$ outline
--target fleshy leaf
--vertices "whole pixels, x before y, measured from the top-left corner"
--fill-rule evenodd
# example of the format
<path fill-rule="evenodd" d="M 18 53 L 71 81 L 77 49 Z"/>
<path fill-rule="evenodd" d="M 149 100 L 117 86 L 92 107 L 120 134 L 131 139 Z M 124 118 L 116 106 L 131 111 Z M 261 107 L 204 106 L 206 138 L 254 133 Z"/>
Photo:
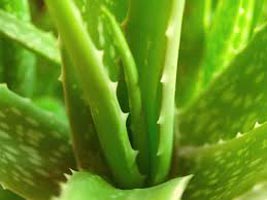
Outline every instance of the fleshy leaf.
<path fill-rule="evenodd" d="M 230 0 L 219 1 L 214 17 L 211 28 L 207 35 L 206 47 L 204 55 L 203 63 L 201 69 L 202 73 L 200 77 L 202 85 L 200 85 L 204 88 L 208 87 L 213 78 L 220 74 L 231 61 L 234 57 L 247 43 L 256 24 L 254 17 L 254 15 L 256 19 L 258 17 L 253 13 L 258 13 L 258 4 L 262 4 L 262 0 L 257 1 L 251 0 L 238 0 L 234 1 Z"/>
<path fill-rule="evenodd" d="M 99 175 L 108 177 L 110 174 L 108 167 L 105 162 L 102 155 L 101 148 L 92 117 L 91 112 L 89 107 L 83 98 L 82 90 L 75 73 L 73 70 L 73 64 L 66 51 L 62 46 L 62 63 L 63 61 L 62 79 L 64 90 L 67 109 L 70 123 L 72 131 L 72 137 L 73 147 L 79 169 L 84 170 L 88 170 Z"/>
<path fill-rule="evenodd" d="M 65 1 L 57 0 L 45 0 L 53 20 L 57 26 L 59 32 L 64 46 L 74 65 L 74 70 L 84 95 L 84 99 L 90 107 L 92 115 L 104 156 L 111 170 L 115 181 L 123 187 L 133 187 L 142 186 L 144 178 L 139 171 L 136 161 L 137 152 L 132 147 L 128 135 L 126 124 L 128 114 L 122 112 L 116 95 L 117 85 L 109 79 L 103 64 L 103 52 L 97 49 L 88 33 L 79 10 L 73 1 L 69 0 Z"/>
<path fill-rule="evenodd" d="M 183 159 L 180 160 L 180 173 L 182 170 L 186 174 L 194 174 L 194 176 L 185 192 L 184 199 L 189 200 L 194 200 L 211 199 L 215 200 L 228 199 L 232 199 L 244 194 L 257 185 L 266 181 L 267 174 L 267 170 L 266 166 L 267 162 L 267 156 L 266 152 L 267 146 L 267 124 L 265 123 L 242 136 L 239 134 L 233 139 L 224 143 L 216 144 L 206 147 L 201 147 L 190 149 L 180 149 L 180 155 Z"/>
<path fill-rule="evenodd" d="M 44 32 L 38 29 L 31 24 L 18 19 L 14 16 L 4 11 L 0 10 L 0 33 L 5 35 L 7 37 L 19 43 L 30 50 L 31 50 L 40 55 L 54 62 L 59 64 L 60 62 L 60 55 L 57 47 L 55 38 L 50 34 Z"/>
<path fill-rule="evenodd" d="M 163 1 L 153 0 L 149 1 L 139 0 L 132 0 L 130 3 L 130 11 L 126 23 L 125 34 L 130 48 L 136 63 L 139 75 L 139 81 L 143 103 L 144 113 L 147 125 L 149 139 L 150 163 L 150 180 L 151 184 L 155 184 L 159 183 L 165 179 L 167 174 L 170 163 L 172 144 L 173 124 L 172 118 L 174 105 L 174 92 L 172 86 L 175 86 L 177 63 L 178 50 L 179 44 L 180 26 L 182 18 L 183 8 L 184 1 L 168 0 Z M 169 104 L 169 110 L 161 109 L 162 104 Z M 166 70 L 171 73 L 167 75 L 162 73 Z M 170 116 L 161 116 L 162 112 Z M 175 32 L 175 36 L 169 34 Z M 176 55 L 172 55 L 175 50 Z M 169 52 L 172 56 L 168 56 Z M 169 70 L 173 70 L 172 74 Z M 171 11 L 166 13 L 166 10 Z M 161 122 L 160 125 L 156 122 Z M 169 97 L 162 97 L 166 95 Z"/>
<path fill-rule="evenodd" d="M 1 56 L 0 62 L 2 62 L 2 82 L 7 83 L 10 89 L 23 96 L 30 97 L 32 96 L 35 88 L 35 75 L 36 65 L 35 67 L 36 62 L 35 55 L 27 50 L 9 40 L 1 35 L 0 40 L 2 40 L 1 43 L 0 48 L 2 48 L 1 52 Z M 30 14 L 29 2 L 26 0 L 19 0 L 21 1 L 13 0 L 2 0 L 0 4 L 0 8 L 8 12 L 18 19 L 22 20 L 24 22 L 29 23 L 31 19 Z"/>
<path fill-rule="evenodd" d="M 62 183 L 62 192 L 61 197 L 54 199 L 57 200 L 100 200 L 108 200 L 112 199 L 117 200 L 135 200 L 139 199 L 146 200 L 180 200 L 184 190 L 189 181 L 191 176 L 179 178 L 174 179 L 157 186 L 145 189 L 141 189 L 123 190 L 117 189 L 112 186 L 103 179 L 98 176 L 85 172 L 81 172 L 75 173 L 69 178 L 67 183 Z"/>
<path fill-rule="evenodd" d="M 102 15 L 102 7 L 106 7 L 114 16 L 119 23 L 123 23 L 122 22 L 126 16 L 127 12 L 127 0 L 112 0 L 108 1 L 102 0 L 90 0 L 86 1 L 80 0 L 74 0 L 77 4 L 82 15 L 83 19 L 86 24 L 87 30 L 94 43 L 98 49 L 103 50 L 103 62 L 105 67 L 108 71 L 109 77 L 114 81 L 118 81 L 120 73 L 120 64 L 117 51 L 115 46 L 112 40 L 113 40 L 112 36 L 108 32 L 106 24 L 103 20 Z"/>
<path fill-rule="evenodd" d="M 204 19 L 212 17 L 205 15 L 210 15 L 209 11 L 205 11 L 205 6 L 209 7 L 211 5 L 205 5 L 215 1 L 213 0 L 205 0 L 205 4 L 203 1 L 186 1 L 182 27 L 181 40 L 181 44 L 179 54 L 178 67 L 176 87 L 176 103 L 178 107 L 183 106 L 193 99 L 194 95 L 195 97 L 198 84 L 198 77 L 201 60 L 203 55 L 205 34 L 205 27 L 208 26 L 206 21 L 210 21 L 210 19 Z M 194 56 L 191 56 L 193 52 Z"/>
<path fill-rule="evenodd" d="M 139 165 L 140 169 L 143 174 L 148 174 L 149 166 L 149 156 L 148 149 L 149 151 L 148 144 L 148 138 L 145 120 L 144 116 L 143 107 L 140 89 L 139 84 L 139 78 L 135 62 L 122 31 L 119 25 L 114 16 L 110 12 L 107 8 L 103 7 L 103 14 L 106 21 L 110 29 L 110 33 L 113 38 L 113 44 L 117 47 L 119 55 L 122 61 L 124 75 L 128 93 L 129 102 L 130 122 L 130 126 L 132 133 L 132 139 L 133 147 L 138 150 L 138 157 Z"/>
<path fill-rule="evenodd" d="M 206 143 L 212 143 L 222 139 L 233 138 L 237 132 L 246 132 L 252 129 L 256 121 L 263 122 L 267 120 L 267 86 L 267 57 L 265 56 L 267 52 L 266 43 L 267 45 L 267 27 L 265 26 L 255 34 L 253 39 L 250 43 L 235 59 L 228 67 L 227 70 L 214 80 L 208 89 L 204 92 L 185 110 L 177 116 L 180 126 L 181 145 L 200 145 Z"/>
<path fill-rule="evenodd" d="M 0 182 L 3 187 L 7 188 L 28 199 L 41 200 L 47 200 L 50 196 L 58 193 L 59 188 L 58 182 L 64 180 L 63 173 L 68 171 L 69 168 L 74 168 L 75 164 L 71 148 L 68 137 L 69 130 L 67 125 L 59 121 L 50 113 L 45 112 L 36 107 L 28 100 L 20 97 L 8 90 L 5 86 L 1 85 L 0 88 L 0 148 L 1 152 L 0 165 Z"/>

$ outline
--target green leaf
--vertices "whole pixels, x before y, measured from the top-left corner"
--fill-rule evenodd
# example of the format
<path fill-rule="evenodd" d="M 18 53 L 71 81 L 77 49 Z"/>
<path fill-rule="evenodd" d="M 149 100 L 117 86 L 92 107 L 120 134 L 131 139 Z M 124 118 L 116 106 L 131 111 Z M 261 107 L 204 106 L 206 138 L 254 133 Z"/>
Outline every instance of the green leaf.
<path fill-rule="evenodd" d="M 201 145 L 205 143 L 212 143 L 216 142 L 220 139 L 224 139 L 233 138 L 237 132 L 246 132 L 252 129 L 256 122 L 263 122 L 267 120 L 267 86 L 266 88 L 267 82 L 267 57 L 265 56 L 267 52 L 266 43 L 267 45 L 267 27 L 265 26 L 255 34 L 253 39 L 247 47 L 242 51 L 219 77 L 217 77 L 206 91 L 201 94 L 195 101 L 177 116 L 179 124 L 181 144 L 184 145 Z"/>
<path fill-rule="evenodd" d="M 146 200 L 180 200 L 183 192 L 191 177 L 189 176 L 181 178 L 177 178 L 169 181 L 157 186 L 149 188 L 143 189 L 123 190 L 117 189 L 112 186 L 104 180 L 97 176 L 90 173 L 85 172 L 81 172 L 75 173 L 69 178 L 67 183 L 62 185 L 62 193 L 60 197 L 54 200 L 100 200 L 108 200 L 112 199 L 117 200 L 135 200 L 139 199 Z"/>
<path fill-rule="evenodd" d="M 30 50 L 54 62 L 59 64 L 60 62 L 60 55 L 57 47 L 55 38 L 50 34 L 44 32 L 38 29 L 31 24 L 18 19 L 14 16 L 4 11 L 0 10 L 0 33 L 13 40 L 19 43 Z"/>
<path fill-rule="evenodd" d="M 267 139 L 266 135 L 267 131 L 267 124 L 265 123 L 242 136 L 236 138 L 221 144 L 217 144 L 206 147 L 202 147 L 190 149 L 180 149 L 180 155 L 183 159 L 180 160 L 180 166 L 179 170 L 191 174 L 195 174 L 187 189 L 184 196 L 184 199 L 189 200 L 196 200 L 211 199 L 215 200 L 228 199 L 234 199 L 234 198 L 244 194 L 254 187 L 254 188 L 265 182 L 267 177 L 267 172 L 266 168 L 267 160 L 267 156 L 266 152 L 267 146 Z"/>
<path fill-rule="evenodd" d="M 107 24 L 103 21 L 102 14 L 102 6 L 107 7 L 115 17 L 118 22 L 122 24 L 122 22 L 126 16 L 127 12 L 127 0 L 112 0 L 108 1 L 102 0 L 90 0 L 86 1 L 80 0 L 75 0 L 78 6 L 84 20 L 86 24 L 88 33 L 89 33 L 92 40 L 97 48 L 103 50 L 104 55 L 103 56 L 103 62 L 105 67 L 108 71 L 109 77 L 114 81 L 118 81 L 120 72 L 120 64 L 117 50 L 113 42 L 112 36 L 107 29 Z"/>
<path fill-rule="evenodd" d="M 85 101 L 90 107 L 95 125 L 102 149 L 108 164 L 117 183 L 124 187 L 135 187 L 143 185 L 143 177 L 140 173 L 136 161 L 137 152 L 132 147 L 129 140 L 127 131 L 126 122 L 128 115 L 121 110 L 116 94 L 116 88 L 117 84 L 111 81 L 108 76 L 103 65 L 103 53 L 97 49 L 87 31 L 77 7 L 72 0 L 68 0 L 63 2 L 60 0 L 46 0 L 50 13 L 58 28 L 62 40 L 67 52 L 74 64 L 74 70 L 80 83 L 84 96 Z"/>
<path fill-rule="evenodd" d="M 5 86 L 1 85 L 0 88 L 0 148 L 1 153 L 0 164 L 0 182 L 3 187 L 13 191 L 27 199 L 46 200 L 52 195 L 58 194 L 59 190 L 58 182 L 64 180 L 63 173 L 68 171 L 70 168 L 74 168 L 75 164 L 68 136 L 69 131 L 68 126 L 55 118 L 51 113 L 45 112 L 36 107 L 28 100 L 20 97 L 8 90 Z"/>
<path fill-rule="evenodd" d="M 121 58 L 123 64 L 123 68 L 127 90 L 129 94 L 130 120 L 131 126 L 133 144 L 134 148 L 138 150 L 138 158 L 140 169 L 143 174 L 148 174 L 149 166 L 148 140 L 148 138 L 144 116 L 143 109 L 141 94 L 139 84 L 138 82 L 139 78 L 135 62 L 133 57 L 129 49 L 128 45 L 119 25 L 116 20 L 114 16 L 112 15 L 108 9 L 103 7 L 103 13 L 108 25 L 109 25 L 111 34 L 113 36 L 114 42 L 113 40 L 114 45 L 118 48 L 119 55 Z"/>
<path fill-rule="evenodd" d="M 199 77 L 199 70 L 202 59 L 204 49 L 205 29 L 211 19 L 205 19 L 207 18 L 211 18 L 209 9 L 204 8 L 211 6 L 209 4 L 211 0 L 205 0 L 205 4 L 203 1 L 198 0 L 196 1 L 186 1 L 182 27 L 181 40 L 181 44 L 179 54 L 178 67 L 176 87 L 176 103 L 179 108 L 189 103 L 197 94 L 198 81 Z M 193 52 L 194 56 L 191 56 Z"/>
<path fill-rule="evenodd" d="M 238 0 L 233 2 L 232 0 L 223 0 L 225 1 L 220 1 L 216 9 L 216 12 L 212 24 L 211 28 L 207 36 L 206 49 L 203 61 L 202 67 L 202 73 L 200 78 L 202 83 L 202 87 L 205 88 L 209 85 L 213 78 L 220 74 L 231 61 L 234 57 L 247 43 L 256 24 L 254 17 L 257 18 L 257 16 L 253 14 L 258 12 L 258 3 L 263 1 L 245 0 Z"/>
<path fill-rule="evenodd" d="M 89 171 L 106 177 L 110 177 L 109 169 L 104 160 L 102 155 L 101 148 L 92 117 L 90 109 L 86 102 L 83 98 L 83 92 L 81 86 L 77 80 L 77 76 L 73 70 L 73 64 L 66 51 L 62 46 L 62 59 L 63 63 L 62 78 L 65 96 L 65 100 L 71 128 L 73 147 L 79 169 L 84 170 L 89 170 Z"/>
<path fill-rule="evenodd" d="M 126 25 L 126 36 L 130 48 L 133 54 L 138 70 L 140 79 L 139 80 L 148 130 L 150 149 L 150 182 L 154 184 L 158 183 L 164 180 L 169 170 L 172 147 L 173 121 L 174 109 L 174 87 L 176 79 L 177 59 L 180 36 L 180 28 L 182 17 L 184 1 L 169 0 L 158 2 L 157 0 L 147 1 L 139 0 L 133 1 L 130 1 L 130 9 Z M 165 11 L 170 9 L 170 13 Z M 167 110 L 165 106 L 169 104 Z"/>
<path fill-rule="evenodd" d="M 0 48 L 2 48 L 1 54 L 1 61 L 3 65 L 2 68 L 2 81 L 7 83 L 10 88 L 14 91 L 20 94 L 20 95 L 29 97 L 33 95 L 35 84 L 35 56 L 30 52 L 13 43 L 9 40 L 1 36 L 0 40 L 2 40 Z M 18 19 L 20 19 L 25 22 L 30 22 L 30 14 L 29 5 L 27 0 L 19 0 L 21 1 L 13 0 L 2 0 L 1 3 L 0 8 L 8 12 L 13 14 Z"/>

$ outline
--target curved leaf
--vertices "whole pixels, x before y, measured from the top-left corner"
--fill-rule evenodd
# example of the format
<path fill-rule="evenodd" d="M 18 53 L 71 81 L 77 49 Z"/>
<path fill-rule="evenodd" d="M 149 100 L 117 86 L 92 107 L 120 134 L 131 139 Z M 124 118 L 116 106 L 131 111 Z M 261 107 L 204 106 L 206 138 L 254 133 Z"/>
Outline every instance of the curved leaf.
<path fill-rule="evenodd" d="M 267 156 L 266 152 L 267 148 L 267 123 L 259 126 L 246 134 L 242 136 L 239 133 L 236 138 L 224 143 L 212 145 L 207 147 L 203 147 L 188 149 L 180 149 L 180 155 L 182 158 L 180 161 L 180 173 L 182 170 L 186 174 L 195 174 L 187 189 L 183 198 L 187 200 L 196 200 L 211 199 L 215 200 L 228 199 L 232 199 L 244 194 L 253 187 L 266 181 L 267 175 Z"/>
<path fill-rule="evenodd" d="M 97 49 L 87 31 L 82 18 L 77 7 L 73 1 L 69 0 L 65 1 L 57 0 L 46 0 L 47 5 L 60 33 L 60 35 L 64 45 L 74 64 L 74 70 L 81 85 L 85 101 L 90 107 L 101 146 L 106 159 L 117 182 L 124 187 L 132 187 L 141 186 L 143 183 L 143 177 L 139 171 L 136 161 L 137 152 L 132 147 L 130 143 L 127 131 L 126 122 L 128 115 L 122 112 L 116 94 L 116 86 L 118 85 L 110 80 L 105 70 L 103 63 L 103 53 Z"/>
<path fill-rule="evenodd" d="M 69 143 L 68 135 L 69 131 L 68 126 L 59 121 L 50 113 L 45 112 L 36 107 L 26 99 L 20 97 L 9 91 L 5 86 L 1 85 L 0 90 L 0 150 L 1 154 L 0 161 L 0 183 L 5 187 L 28 199 L 41 200 L 46 200 L 52 195 L 58 193 L 58 182 L 64 180 L 63 172 L 68 172 L 69 168 L 74 168 L 75 166 L 71 147 Z"/>
<path fill-rule="evenodd" d="M 62 193 L 60 197 L 54 200 L 100 200 L 108 200 L 112 199 L 117 200 L 135 200 L 139 199 L 146 200 L 180 200 L 182 194 L 185 188 L 191 177 L 189 176 L 181 178 L 177 178 L 157 186 L 145 189 L 120 190 L 115 188 L 101 178 L 95 175 L 85 172 L 79 172 L 73 174 L 69 179 L 67 183 L 63 183 L 62 188 Z"/>
<path fill-rule="evenodd" d="M 252 129 L 256 121 L 263 122 L 267 120 L 267 86 L 267 57 L 265 56 L 267 52 L 267 28 L 266 26 L 256 33 L 253 39 L 247 47 L 243 50 L 220 76 L 215 79 L 208 89 L 204 92 L 185 110 L 177 116 L 181 135 L 179 136 L 181 145 L 201 145 L 205 143 L 212 143 L 216 142 L 220 139 L 224 139 L 233 138 L 237 132 L 246 132 Z"/>
<path fill-rule="evenodd" d="M 18 19 L 14 16 L 4 11 L 0 10 L 0 33 L 5 35 L 7 37 L 19 43 L 30 50 L 58 64 L 60 63 L 60 55 L 58 49 L 56 45 L 56 39 L 50 34 L 44 32 L 38 29 L 28 22 L 28 23 Z"/>

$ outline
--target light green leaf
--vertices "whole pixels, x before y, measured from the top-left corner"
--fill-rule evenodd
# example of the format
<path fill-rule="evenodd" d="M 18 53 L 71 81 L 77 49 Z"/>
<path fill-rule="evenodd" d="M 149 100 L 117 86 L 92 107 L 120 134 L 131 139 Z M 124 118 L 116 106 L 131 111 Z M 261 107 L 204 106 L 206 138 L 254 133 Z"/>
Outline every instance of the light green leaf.
<path fill-rule="evenodd" d="M 221 144 L 217 144 L 206 147 L 202 147 L 190 149 L 180 149 L 180 155 L 183 159 L 180 160 L 180 165 L 179 169 L 187 174 L 195 174 L 187 189 L 184 196 L 184 200 L 197 200 L 210 199 L 214 200 L 233 199 L 238 197 L 244 194 L 254 187 L 254 188 L 265 182 L 267 177 L 267 156 L 266 152 L 267 148 L 267 125 L 266 123 L 254 129 L 243 136 L 231 140 Z"/>
<path fill-rule="evenodd" d="M 139 78 L 135 62 L 133 57 L 129 49 L 128 45 L 120 27 L 114 16 L 110 12 L 108 9 L 103 7 L 103 12 L 107 25 L 110 29 L 109 31 L 113 38 L 113 44 L 117 47 L 119 55 L 122 61 L 124 75 L 128 93 L 129 102 L 130 122 L 130 126 L 132 133 L 132 139 L 133 147 L 138 150 L 138 157 L 139 165 L 140 169 L 143 174 L 148 174 L 149 166 L 148 140 L 147 129 L 144 116 L 143 107 L 140 89 L 139 84 Z"/>
<path fill-rule="evenodd" d="M 224 0 L 219 2 L 215 12 L 214 17 L 211 28 L 207 34 L 206 49 L 204 55 L 203 63 L 201 68 L 202 72 L 200 79 L 202 84 L 202 89 L 208 87 L 214 77 L 221 73 L 225 68 L 232 60 L 237 53 L 246 45 L 256 24 L 255 21 L 258 17 L 253 13 L 258 13 L 258 3 L 263 1 L 245 0 L 238 0 L 234 1 L 230 0 Z"/>
<path fill-rule="evenodd" d="M 75 173 L 69 178 L 67 183 L 62 185 L 62 192 L 61 197 L 54 199 L 57 200 L 101 200 L 108 200 L 112 199 L 117 200 L 135 200 L 139 199 L 146 200 L 180 200 L 183 192 L 191 177 L 189 176 L 181 178 L 177 178 L 169 181 L 157 186 L 149 188 L 143 189 L 121 190 L 115 188 L 101 178 L 97 176 L 90 173 L 85 172 L 81 172 Z"/>
<path fill-rule="evenodd" d="M 14 16 L 4 11 L 0 10 L 0 33 L 5 35 L 7 37 L 19 43 L 30 50 L 35 52 L 40 55 L 54 62 L 59 64 L 60 62 L 60 57 L 58 49 L 56 45 L 56 39 L 50 34 L 44 32 L 40 30 L 35 27 L 30 23 L 25 22 L 18 19 Z"/>
<path fill-rule="evenodd" d="M 205 143 L 212 143 L 216 142 L 220 139 L 225 139 L 232 138 L 239 132 L 246 132 L 252 129 L 256 122 L 263 122 L 267 120 L 267 86 L 267 56 L 266 58 L 267 50 L 267 27 L 265 26 L 255 34 L 253 39 L 250 43 L 234 60 L 221 75 L 214 80 L 210 87 L 197 98 L 192 105 L 185 110 L 177 116 L 179 123 L 181 145 L 201 145 Z"/>
<path fill-rule="evenodd" d="M 58 120 L 50 113 L 45 112 L 36 107 L 28 100 L 20 97 L 8 90 L 5 86 L 1 85 L 0 88 L 0 148 L 1 155 L 0 160 L 0 182 L 4 188 L 7 188 L 27 199 L 42 200 L 46 200 L 52 195 L 57 194 L 59 189 L 58 182 L 64 180 L 63 173 L 75 167 L 72 151 L 68 137 L 69 130 L 67 125 Z"/>
<path fill-rule="evenodd" d="M 205 0 L 205 4 L 200 0 L 194 1 L 186 1 L 182 27 L 181 40 L 181 44 L 179 53 L 178 68 L 176 86 L 176 103 L 178 107 L 184 106 L 190 102 L 196 95 L 198 84 L 199 74 L 199 70 L 202 59 L 204 48 L 205 31 L 205 27 L 208 26 L 206 21 L 210 21 L 210 19 L 204 19 L 211 17 L 210 11 L 206 11 L 206 6 L 208 7 L 211 5 L 207 5 L 211 0 Z M 191 56 L 193 52 L 194 56 Z"/>
<path fill-rule="evenodd" d="M 59 0 L 46 0 L 46 3 L 50 11 L 50 13 L 58 29 L 64 46 L 74 65 L 74 69 L 72 69 L 76 74 L 80 85 L 83 92 L 85 101 L 90 107 L 92 115 L 102 149 L 108 164 L 117 183 L 124 187 L 135 187 L 143 185 L 143 177 L 139 171 L 136 161 L 137 152 L 131 146 L 127 131 L 126 123 L 128 116 L 128 114 L 122 112 L 116 94 L 117 84 L 110 80 L 103 64 L 103 53 L 97 49 L 88 33 L 77 7 L 72 0 L 63 1 Z"/>
<path fill-rule="evenodd" d="M 110 178 L 110 174 L 109 169 L 103 158 L 99 141 L 96 131 L 89 106 L 83 98 L 82 88 L 77 80 L 77 76 L 73 70 L 73 64 L 66 51 L 62 46 L 62 59 L 63 63 L 62 78 L 68 115 L 72 131 L 71 130 L 72 136 L 73 147 L 79 169 L 84 170 L 88 170 L 91 172 Z"/>
<path fill-rule="evenodd" d="M 174 103 L 176 75 L 179 43 L 180 39 L 180 27 L 182 19 L 184 1 L 168 0 L 160 2 L 156 0 L 147 1 L 139 0 L 132 0 L 130 3 L 130 10 L 127 20 L 125 32 L 128 43 L 134 57 L 139 73 L 139 81 L 143 102 L 144 111 L 148 128 L 150 159 L 150 180 L 151 184 L 156 184 L 162 182 L 166 177 L 169 170 L 172 147 Z M 166 13 L 166 10 L 171 11 Z"/>
<path fill-rule="evenodd" d="M 9 40 L 1 35 L 0 37 L 1 43 L 0 47 L 1 49 L 1 57 L 0 61 L 2 65 L 0 68 L 2 68 L 2 82 L 7 83 L 10 89 L 23 96 L 30 97 L 32 96 L 35 88 L 35 73 L 36 65 L 35 67 L 36 62 L 35 55 Z M 30 14 L 29 2 L 26 0 L 2 0 L 0 4 L 0 8 L 8 12 L 18 19 L 28 23 L 31 19 Z"/>

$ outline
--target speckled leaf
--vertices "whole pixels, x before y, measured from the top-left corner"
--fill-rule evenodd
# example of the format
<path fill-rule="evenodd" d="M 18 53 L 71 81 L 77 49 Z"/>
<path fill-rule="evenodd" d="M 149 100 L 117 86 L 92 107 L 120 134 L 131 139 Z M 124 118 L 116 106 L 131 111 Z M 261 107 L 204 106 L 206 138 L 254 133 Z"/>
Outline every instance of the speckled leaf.
<path fill-rule="evenodd" d="M 184 190 L 189 181 L 191 176 L 179 178 L 174 179 L 157 186 L 145 189 L 121 190 L 115 188 L 108 183 L 103 179 L 95 175 L 85 172 L 74 173 L 74 174 L 68 181 L 67 183 L 62 185 L 62 193 L 61 197 L 54 199 L 57 200 L 101 200 L 112 200 L 110 199 L 119 200 L 135 200 L 139 199 L 146 200 L 180 200 Z"/>
<path fill-rule="evenodd" d="M 45 112 L 36 107 L 28 100 L 20 97 L 9 91 L 5 86 L 1 85 L 0 88 L 0 148 L 0 182 L 2 186 L 11 190 L 30 200 L 47 200 L 53 194 L 58 194 L 58 182 L 64 180 L 63 173 L 68 171 L 69 168 L 74 168 L 75 166 L 71 148 L 68 138 L 68 134 L 69 130 L 67 125 L 59 121 L 50 113 Z"/>
<path fill-rule="evenodd" d="M 117 98 L 116 91 L 118 85 L 110 80 L 103 64 L 103 52 L 97 49 L 92 39 L 88 33 L 83 19 L 75 3 L 70 0 L 65 1 L 57 0 L 46 0 L 45 2 L 49 9 L 51 16 L 57 27 L 64 46 L 73 63 L 73 70 L 77 76 L 80 85 L 83 92 L 85 102 L 90 106 L 91 112 L 101 146 L 102 151 L 113 175 L 115 181 L 123 187 L 129 188 L 143 185 L 144 178 L 139 171 L 136 161 L 137 151 L 132 148 L 128 135 L 128 132 L 126 124 L 128 115 L 122 111 Z"/>
<path fill-rule="evenodd" d="M 239 136 L 225 143 L 212 145 L 207 147 L 202 147 L 190 149 L 180 149 L 180 154 L 183 158 L 180 162 L 180 173 L 182 170 L 186 174 L 195 174 L 186 191 L 183 199 L 188 200 L 197 200 L 210 199 L 214 200 L 231 199 L 239 197 L 254 188 L 259 188 L 267 179 L 267 156 L 266 152 L 267 148 L 267 123 L 256 126 L 253 130 L 242 136 Z"/>
<path fill-rule="evenodd" d="M 203 62 L 201 69 L 201 86 L 204 88 L 208 87 L 213 78 L 220 74 L 234 57 L 247 43 L 250 38 L 252 30 L 256 24 L 254 18 L 259 18 L 253 13 L 259 13 L 258 4 L 262 4 L 262 0 L 257 1 L 251 0 L 238 0 L 234 1 L 230 0 L 224 0 L 219 2 L 215 12 L 211 27 L 207 35 L 206 45 Z"/>
<path fill-rule="evenodd" d="M 60 63 L 60 57 L 58 49 L 56 45 L 56 40 L 51 34 L 43 32 L 35 27 L 30 23 L 25 22 L 18 19 L 12 15 L 8 13 L 1 10 L 0 11 L 0 33 L 3 34 L 9 38 L 19 43 L 25 47 L 50 60 L 56 63 Z"/>
<path fill-rule="evenodd" d="M 112 35 L 108 34 L 107 27 L 105 21 L 103 21 L 101 7 L 103 6 L 108 8 L 116 18 L 120 24 L 122 23 L 126 16 L 128 7 L 127 8 L 128 0 L 86 0 L 88 1 L 80 0 L 75 0 L 80 9 L 82 15 L 87 27 L 87 29 L 91 36 L 94 43 L 98 49 L 102 49 L 104 54 L 104 65 L 108 71 L 110 77 L 113 81 L 117 81 L 119 78 L 120 69 L 120 65 L 117 51 L 112 40 Z"/>
<path fill-rule="evenodd" d="M 180 125 L 181 143 L 184 145 L 211 143 L 216 142 L 221 139 L 233 138 L 237 132 L 246 132 L 253 128 L 256 121 L 263 122 L 267 120 L 267 63 L 267 47 L 267 27 L 265 26 L 259 31 L 255 35 L 253 39 L 250 43 L 235 59 L 228 67 L 226 71 L 220 75 L 217 79 L 213 81 L 209 88 L 198 97 L 192 105 L 178 116 L 178 120 Z"/>

